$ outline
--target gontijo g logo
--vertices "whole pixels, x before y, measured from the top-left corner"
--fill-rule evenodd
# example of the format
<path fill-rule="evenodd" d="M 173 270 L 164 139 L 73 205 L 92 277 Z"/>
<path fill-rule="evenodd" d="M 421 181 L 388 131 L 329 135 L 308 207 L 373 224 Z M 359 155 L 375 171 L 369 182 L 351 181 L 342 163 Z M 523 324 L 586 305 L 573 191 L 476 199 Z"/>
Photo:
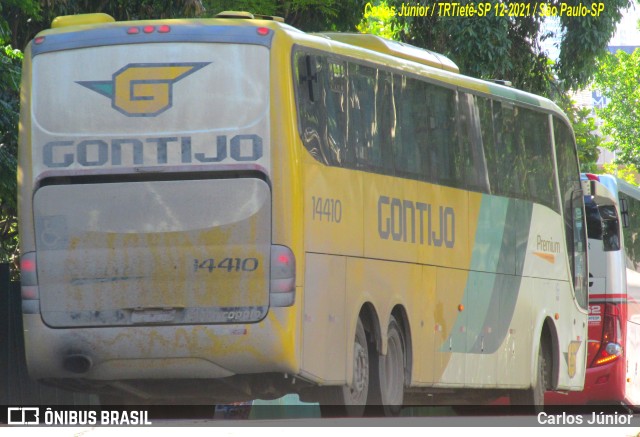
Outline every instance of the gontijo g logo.
<path fill-rule="evenodd" d="M 130 63 L 112 75 L 112 81 L 81 81 L 77 83 L 111 99 L 113 108 L 130 117 L 151 117 L 156 116 L 170 108 L 172 104 L 172 98 L 173 84 L 209 64 L 208 62 L 193 63 Z"/>

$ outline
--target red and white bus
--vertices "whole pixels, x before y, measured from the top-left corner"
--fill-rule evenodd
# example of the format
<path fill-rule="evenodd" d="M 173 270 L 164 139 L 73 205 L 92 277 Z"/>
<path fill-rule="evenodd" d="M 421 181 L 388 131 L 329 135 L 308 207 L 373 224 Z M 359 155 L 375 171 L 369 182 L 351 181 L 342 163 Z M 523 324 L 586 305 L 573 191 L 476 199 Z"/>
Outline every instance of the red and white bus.
<path fill-rule="evenodd" d="M 546 404 L 622 404 L 632 407 L 640 404 L 640 218 L 640 189 L 611 175 L 598 175 L 588 174 L 584 175 L 585 207 L 587 216 L 589 269 L 589 332 L 587 366 L 584 391 L 564 394 L 546 393 Z"/>

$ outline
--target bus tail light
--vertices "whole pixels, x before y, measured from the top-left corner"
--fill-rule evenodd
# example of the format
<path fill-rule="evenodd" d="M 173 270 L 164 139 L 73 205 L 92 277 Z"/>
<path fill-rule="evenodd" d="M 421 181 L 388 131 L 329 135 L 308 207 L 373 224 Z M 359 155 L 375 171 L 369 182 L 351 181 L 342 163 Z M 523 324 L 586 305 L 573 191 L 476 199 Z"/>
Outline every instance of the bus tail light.
<path fill-rule="evenodd" d="M 23 255 L 20 260 L 21 280 L 21 286 L 22 306 L 23 314 L 37 314 L 40 312 L 39 301 L 39 293 L 37 275 L 36 252 L 28 252 Z"/>
<path fill-rule="evenodd" d="M 271 245 L 271 252 L 270 289 L 270 305 L 274 307 L 287 307 L 292 305 L 295 301 L 295 257 L 292 251 L 287 246 Z"/>
<path fill-rule="evenodd" d="M 603 329 L 602 338 L 600 344 L 600 348 L 593 360 L 591 367 L 595 367 L 613 362 L 620 358 L 623 352 L 623 348 L 620 343 L 622 340 L 622 331 L 618 307 L 613 304 L 606 304 L 603 322 Z"/>
<path fill-rule="evenodd" d="M 137 35 L 142 32 L 146 34 L 150 34 L 155 32 L 160 33 L 167 33 L 171 32 L 171 27 L 165 24 L 158 26 L 148 25 L 140 27 L 138 26 L 132 26 L 126 29 L 127 34 L 132 35 Z"/>

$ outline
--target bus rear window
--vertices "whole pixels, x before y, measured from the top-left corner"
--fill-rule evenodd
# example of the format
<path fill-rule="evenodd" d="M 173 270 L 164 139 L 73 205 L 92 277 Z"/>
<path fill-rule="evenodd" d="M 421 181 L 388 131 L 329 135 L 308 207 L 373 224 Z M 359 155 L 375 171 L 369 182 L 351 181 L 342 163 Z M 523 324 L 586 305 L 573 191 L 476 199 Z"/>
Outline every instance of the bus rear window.
<path fill-rule="evenodd" d="M 619 223 L 615 206 L 609 205 L 602 205 L 598 206 L 589 196 L 585 196 L 585 209 L 587 221 L 587 226 L 588 238 L 603 241 L 603 251 L 613 251 L 621 249 L 620 239 Z"/>

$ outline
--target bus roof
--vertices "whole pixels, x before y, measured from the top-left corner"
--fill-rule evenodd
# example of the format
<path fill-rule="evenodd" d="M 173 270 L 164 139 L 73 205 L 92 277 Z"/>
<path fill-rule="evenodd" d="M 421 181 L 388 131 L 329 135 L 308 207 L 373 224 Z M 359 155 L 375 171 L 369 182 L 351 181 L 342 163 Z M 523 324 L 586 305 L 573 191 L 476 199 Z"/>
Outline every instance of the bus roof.
<path fill-rule="evenodd" d="M 600 182 L 606 186 L 617 195 L 618 192 L 623 192 L 629 196 L 634 197 L 632 198 L 640 199 L 640 187 L 633 185 L 626 181 L 613 175 L 609 174 L 598 174 L 597 176 Z"/>
<path fill-rule="evenodd" d="M 455 86 L 468 89 L 547 110 L 559 114 L 568 123 L 568 118 L 556 104 L 543 97 L 497 83 L 460 74 L 457 65 L 446 56 L 401 42 L 389 40 L 375 35 L 331 32 L 319 33 L 306 33 L 285 23 L 278 17 L 262 16 L 240 11 L 228 11 L 218 14 L 216 18 L 149 20 L 117 22 L 108 14 L 85 14 L 57 17 L 52 24 L 52 29 L 41 32 L 38 36 L 87 30 L 114 26 L 118 27 L 161 23 L 176 26 L 185 25 L 264 26 L 276 32 L 287 34 L 294 43 L 308 43 L 311 47 L 374 62 L 378 62 L 390 66 L 397 66 L 404 70 Z"/>
<path fill-rule="evenodd" d="M 336 32 L 328 32 L 317 34 L 333 40 L 387 54 L 400 58 L 409 60 L 456 73 L 459 73 L 459 69 L 455 63 L 446 57 L 440 54 L 404 43 L 390 40 L 371 34 L 341 33 Z"/>

